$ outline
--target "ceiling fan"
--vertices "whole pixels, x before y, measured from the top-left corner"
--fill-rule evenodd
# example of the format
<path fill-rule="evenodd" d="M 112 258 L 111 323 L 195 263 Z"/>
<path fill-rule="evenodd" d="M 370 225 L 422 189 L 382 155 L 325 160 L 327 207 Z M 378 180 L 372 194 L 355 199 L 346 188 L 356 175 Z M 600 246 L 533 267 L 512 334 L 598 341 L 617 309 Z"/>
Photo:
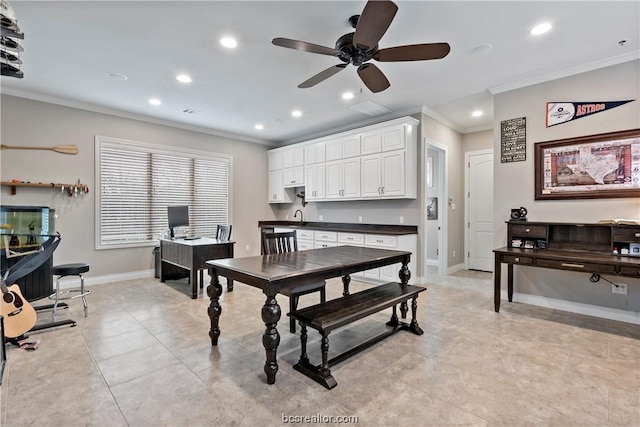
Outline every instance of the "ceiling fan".
<path fill-rule="evenodd" d="M 378 43 L 389 27 L 394 18 L 398 8 L 396 4 L 389 0 L 369 0 L 366 5 L 361 15 L 355 15 L 349 18 L 349 23 L 356 31 L 344 35 L 337 40 L 335 48 L 328 47 L 301 41 L 284 38 L 274 38 L 271 43 L 277 46 L 313 53 L 334 56 L 345 63 L 333 66 L 317 74 L 300 84 L 298 88 L 308 88 L 314 86 L 339 72 L 351 64 L 358 67 L 358 74 L 364 84 L 374 93 L 381 92 L 388 88 L 390 84 L 386 77 L 378 67 L 372 63 L 367 63 L 372 59 L 381 62 L 392 62 L 430 60 L 444 58 L 450 51 L 449 43 L 433 43 L 399 46 L 382 49 L 378 49 Z"/>

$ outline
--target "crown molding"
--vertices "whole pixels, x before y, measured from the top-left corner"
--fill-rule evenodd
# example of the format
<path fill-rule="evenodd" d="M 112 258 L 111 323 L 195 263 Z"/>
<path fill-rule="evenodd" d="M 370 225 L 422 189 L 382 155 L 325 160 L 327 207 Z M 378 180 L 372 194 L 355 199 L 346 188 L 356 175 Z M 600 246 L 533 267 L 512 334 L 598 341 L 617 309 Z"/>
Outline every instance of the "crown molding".
<path fill-rule="evenodd" d="M 272 147 L 278 146 L 272 142 L 212 129 L 201 126 L 186 124 L 170 120 L 161 119 L 139 114 L 126 112 L 119 110 L 87 103 L 35 93 L 5 86 L 1 88 L 1 93 L 7 95 L 48 103 L 73 108 L 104 114 L 135 120 L 201 133 L 211 135 Z"/>
<path fill-rule="evenodd" d="M 611 57 L 597 61 L 544 74 L 531 78 L 488 88 L 489 92 L 493 95 L 526 87 L 537 84 L 566 77 L 615 65 L 640 59 L 640 51 L 635 51 Z"/>

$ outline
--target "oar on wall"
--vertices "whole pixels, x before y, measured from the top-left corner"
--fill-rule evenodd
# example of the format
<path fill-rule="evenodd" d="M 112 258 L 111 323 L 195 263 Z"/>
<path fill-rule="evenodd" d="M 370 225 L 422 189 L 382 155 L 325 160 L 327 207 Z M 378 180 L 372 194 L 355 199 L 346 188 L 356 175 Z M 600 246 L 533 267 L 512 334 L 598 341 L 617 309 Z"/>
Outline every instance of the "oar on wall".
<path fill-rule="evenodd" d="M 33 150 L 49 150 L 54 151 L 60 153 L 72 155 L 78 154 L 78 147 L 75 145 L 58 145 L 51 147 L 27 146 L 12 146 L 1 144 L 0 149 L 4 150 L 5 149 L 10 149 Z"/>

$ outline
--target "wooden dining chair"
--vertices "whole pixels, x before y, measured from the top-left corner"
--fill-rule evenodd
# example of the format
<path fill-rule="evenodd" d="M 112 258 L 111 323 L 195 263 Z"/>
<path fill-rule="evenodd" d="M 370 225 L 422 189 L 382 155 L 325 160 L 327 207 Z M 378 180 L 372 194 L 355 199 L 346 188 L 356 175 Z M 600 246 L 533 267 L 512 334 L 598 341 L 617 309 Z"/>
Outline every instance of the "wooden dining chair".
<path fill-rule="evenodd" d="M 217 225 L 216 235 L 216 239 L 224 241 L 226 241 L 230 240 L 232 227 L 231 225 Z"/>
<path fill-rule="evenodd" d="M 262 235 L 262 250 L 265 255 L 296 251 L 298 250 L 297 241 L 297 235 L 296 230 L 288 232 L 264 232 Z M 300 295 L 309 294 L 315 292 L 320 292 L 320 302 L 323 303 L 326 301 L 326 281 L 321 281 L 302 285 L 288 289 L 284 289 L 280 292 L 289 298 L 289 311 L 292 312 L 296 310 L 298 305 Z M 290 332 L 296 333 L 296 319 L 290 318 Z"/>

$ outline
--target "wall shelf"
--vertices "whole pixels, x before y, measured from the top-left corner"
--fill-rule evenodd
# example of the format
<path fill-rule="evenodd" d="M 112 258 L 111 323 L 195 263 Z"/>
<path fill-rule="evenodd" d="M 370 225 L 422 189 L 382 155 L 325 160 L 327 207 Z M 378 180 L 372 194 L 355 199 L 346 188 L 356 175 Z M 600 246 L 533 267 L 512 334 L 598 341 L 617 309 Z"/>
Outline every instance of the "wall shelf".
<path fill-rule="evenodd" d="M 51 183 L 40 183 L 23 182 L 1 181 L 0 185 L 7 186 L 11 188 L 11 195 L 17 195 L 17 187 L 24 187 L 47 188 L 58 189 L 62 192 L 66 191 L 69 196 L 73 196 L 79 194 L 86 194 L 89 190 L 88 186 L 84 185 L 79 182 L 75 184 Z"/>

